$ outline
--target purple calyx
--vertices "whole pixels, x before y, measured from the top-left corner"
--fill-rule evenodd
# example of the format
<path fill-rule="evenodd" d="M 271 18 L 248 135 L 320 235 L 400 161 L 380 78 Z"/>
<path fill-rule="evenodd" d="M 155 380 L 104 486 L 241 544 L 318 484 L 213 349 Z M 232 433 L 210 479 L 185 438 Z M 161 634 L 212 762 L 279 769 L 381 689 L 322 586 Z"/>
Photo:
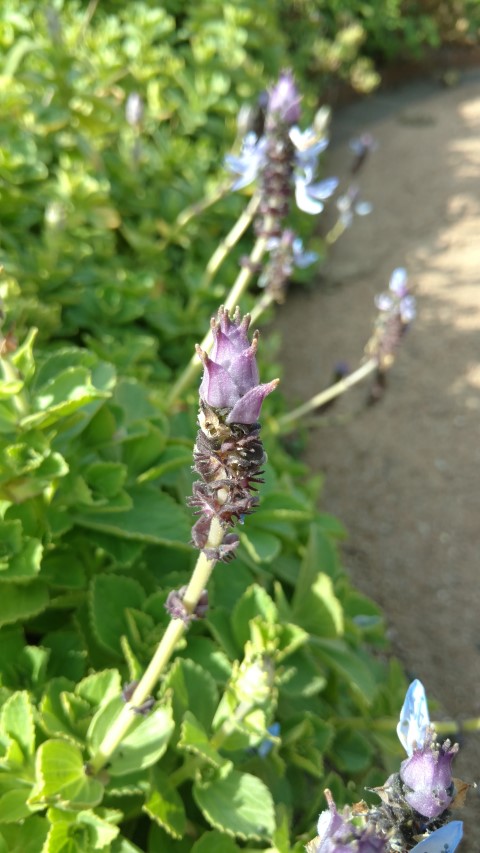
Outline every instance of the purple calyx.
<path fill-rule="evenodd" d="M 436 742 L 431 729 L 427 735 L 424 745 L 419 749 L 415 749 L 411 757 L 402 762 L 400 769 L 400 777 L 405 787 L 405 798 L 408 804 L 422 816 L 431 819 L 439 817 L 451 804 L 454 794 L 454 787 L 451 768 L 453 758 L 458 750 L 458 745 L 451 745 L 450 740 L 439 746 Z"/>
<path fill-rule="evenodd" d="M 267 395 L 277 387 L 278 379 L 268 383 L 260 384 L 256 356 L 258 341 L 258 332 L 254 333 L 251 344 L 247 334 L 250 322 L 250 315 L 245 315 L 242 320 L 238 308 L 232 318 L 223 306 L 219 309 L 217 317 L 212 320 L 211 326 L 214 341 L 211 356 L 204 352 L 197 346 L 197 353 L 204 365 L 204 372 L 199 391 L 202 402 L 211 408 L 229 410 L 224 418 L 226 423 L 252 424 L 257 422 L 263 401 Z"/>

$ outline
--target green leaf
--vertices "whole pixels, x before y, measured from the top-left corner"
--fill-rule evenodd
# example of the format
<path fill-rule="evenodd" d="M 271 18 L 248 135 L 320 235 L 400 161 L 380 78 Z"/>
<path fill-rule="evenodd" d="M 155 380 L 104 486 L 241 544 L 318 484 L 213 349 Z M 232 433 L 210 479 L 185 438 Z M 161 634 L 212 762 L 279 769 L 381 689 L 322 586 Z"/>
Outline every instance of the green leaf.
<path fill-rule="evenodd" d="M 34 406 L 38 411 L 23 418 L 20 425 L 24 428 L 40 427 L 45 428 L 56 423 L 61 419 L 71 414 L 95 400 L 109 397 L 108 393 L 95 388 L 92 383 L 90 371 L 83 367 L 70 367 L 59 374 L 39 390 L 34 400 Z"/>
<path fill-rule="evenodd" d="M 32 810 L 27 803 L 30 793 L 30 787 L 24 787 L 8 791 L 0 796 L 0 823 L 14 823 L 23 821 L 32 814 Z"/>
<path fill-rule="evenodd" d="M 97 780 L 87 776 L 85 769 L 85 761 L 79 748 L 73 744 L 63 740 L 48 740 L 38 748 L 36 762 L 36 773 L 37 783 L 32 802 L 47 801 L 68 805 L 79 808 L 92 807 L 100 803 L 103 796 L 103 785 Z"/>
<path fill-rule="evenodd" d="M 233 611 L 231 619 L 232 627 L 237 644 L 242 648 L 250 637 L 250 621 L 260 615 L 267 622 L 272 625 L 276 623 L 278 619 L 278 612 L 276 606 L 266 591 L 261 587 L 257 585 L 252 585 L 245 592 L 237 603 Z"/>
<path fill-rule="evenodd" d="M 358 732 L 351 730 L 343 730 L 338 733 L 335 738 L 331 750 L 331 758 L 333 762 L 340 771 L 349 775 L 358 773 L 367 769 L 371 763 L 374 755 L 374 750 L 365 736 Z"/>
<path fill-rule="evenodd" d="M 139 583 L 131 578 L 120 575 L 108 575 L 104 574 L 95 576 L 92 582 L 89 598 L 90 614 L 93 631 L 99 643 L 107 650 L 119 656 L 121 655 L 121 648 L 120 641 L 121 635 L 127 633 L 127 622 L 125 612 L 128 608 L 141 608 L 145 595 L 143 590 Z"/>
<path fill-rule="evenodd" d="M 271 563 L 279 553 L 281 549 L 281 543 L 279 539 L 271 533 L 249 526 L 248 530 L 240 533 L 240 540 L 251 559 L 256 563 Z"/>
<path fill-rule="evenodd" d="M 174 729 L 174 724 L 171 707 L 166 706 L 155 709 L 147 718 L 137 718 L 134 722 L 129 734 L 125 737 L 112 757 L 108 771 L 111 776 L 120 776 L 131 773 L 139 769 L 146 768 L 157 762 L 166 750 Z"/>
<path fill-rule="evenodd" d="M 129 495 L 132 501 L 131 509 L 117 511 L 113 513 L 89 512 L 82 515 L 76 515 L 75 520 L 78 525 L 112 534 L 122 538 L 137 540 L 154 544 L 165 544 L 177 547 L 190 548 L 190 522 L 184 509 L 165 493 L 148 484 L 129 489 Z"/>
<path fill-rule="evenodd" d="M 157 768 L 154 773 L 154 786 L 147 800 L 142 808 L 148 815 L 174 838 L 181 839 L 185 833 L 187 820 L 182 799 L 176 789 L 170 782 L 168 776 Z"/>
<path fill-rule="evenodd" d="M 211 746 L 208 736 L 204 729 L 192 713 L 187 711 L 184 716 L 183 722 L 181 728 L 181 734 L 178 744 L 178 748 L 190 753 L 194 754 L 202 758 L 217 769 L 227 764 L 231 763 L 221 756 L 215 748 Z"/>
<path fill-rule="evenodd" d="M 35 580 L 27 585 L 8 586 L 3 589 L 0 598 L 0 627 L 9 624 L 28 619 L 44 611 L 48 605 L 49 597 L 47 584 Z"/>
<path fill-rule="evenodd" d="M 203 833 L 201 838 L 196 842 L 192 848 L 191 853 L 239 853 L 240 849 L 230 837 L 216 830 Z"/>
<path fill-rule="evenodd" d="M 293 601 L 292 612 L 293 618 L 305 630 L 323 637 L 336 637 L 342 634 L 344 629 L 343 610 L 342 606 L 335 595 L 332 580 L 327 574 L 318 573 L 308 591 L 303 586 L 303 594 L 295 594 Z"/>
<path fill-rule="evenodd" d="M 211 675 L 191 660 L 178 658 L 174 662 L 164 681 L 164 691 L 172 690 L 172 697 L 174 716 L 177 725 L 181 722 L 186 712 L 192 709 L 195 715 L 205 729 L 209 730 L 218 702 L 218 691 L 214 680 Z"/>
<path fill-rule="evenodd" d="M 3 569 L 0 563 L 0 582 L 13 581 L 18 583 L 31 581 L 39 573 L 43 554 L 43 547 L 39 540 L 28 537 L 24 537 L 22 550 L 10 558 L 8 566 Z"/>
<path fill-rule="evenodd" d="M 376 688 L 374 675 L 362 658 L 343 641 L 310 636 L 310 646 L 320 658 L 342 676 L 347 682 L 351 688 L 359 692 L 366 703 L 371 705 Z"/>
<path fill-rule="evenodd" d="M 263 840 L 271 838 L 275 829 L 275 816 L 273 799 L 267 787 L 260 779 L 247 773 L 242 773 L 231 769 L 228 773 L 221 772 L 211 781 L 204 782 L 198 781 L 193 785 L 193 794 L 195 801 L 209 823 L 216 828 L 222 830 L 229 835 L 245 839 Z"/>
<path fill-rule="evenodd" d="M 35 741 L 34 708 L 28 691 L 20 691 L 12 694 L 2 707 L 0 718 L 0 731 L 17 741 L 23 753 L 26 758 L 33 755 L 35 751 Z"/>
<path fill-rule="evenodd" d="M 22 822 L 15 825 L 3 826 L 0 837 L 0 853 L 19 853 L 44 853 L 44 844 L 48 834 L 49 824 L 47 819 L 39 816 L 32 816 Z M 5 841 L 7 846 L 2 850 L 1 844 L 2 836 Z"/>
<path fill-rule="evenodd" d="M 119 672 L 115 669 L 111 669 L 92 674 L 83 679 L 75 688 L 75 692 L 81 697 L 95 707 L 103 705 L 121 693 L 122 686 Z"/>

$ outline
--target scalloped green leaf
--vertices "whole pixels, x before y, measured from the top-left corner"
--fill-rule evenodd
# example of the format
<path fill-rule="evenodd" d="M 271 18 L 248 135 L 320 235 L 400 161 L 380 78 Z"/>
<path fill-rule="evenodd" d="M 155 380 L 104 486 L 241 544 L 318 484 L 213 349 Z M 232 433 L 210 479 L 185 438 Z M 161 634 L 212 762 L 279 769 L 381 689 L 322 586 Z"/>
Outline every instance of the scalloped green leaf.
<path fill-rule="evenodd" d="M 165 493 L 160 491 L 150 484 L 130 488 L 128 493 L 132 501 L 131 509 L 108 512 L 90 511 L 82 515 L 78 514 L 74 518 L 78 525 L 118 536 L 122 538 L 131 539 L 153 544 L 164 544 L 189 549 L 191 521 L 188 517 L 185 509 Z"/>
<path fill-rule="evenodd" d="M 250 621 L 260 615 L 267 623 L 274 625 L 278 620 L 278 611 L 276 605 L 266 591 L 257 584 L 249 587 L 235 605 L 231 618 L 231 622 L 236 642 L 242 648 L 250 637 Z"/>
<path fill-rule="evenodd" d="M 127 623 L 125 611 L 131 607 L 140 609 L 145 597 L 144 591 L 140 584 L 132 578 L 111 574 L 107 574 L 94 576 L 89 596 L 89 609 L 92 628 L 96 638 L 103 648 L 119 656 L 121 655 L 121 646 L 120 641 L 121 635 L 127 632 Z"/>
<path fill-rule="evenodd" d="M 181 796 L 170 782 L 168 775 L 157 768 L 154 774 L 154 783 L 150 795 L 141 809 L 169 834 L 174 838 L 179 839 L 185 834 L 187 822 L 185 810 Z"/>
<path fill-rule="evenodd" d="M 374 754 L 374 750 L 365 736 L 361 733 L 349 729 L 338 732 L 334 740 L 331 750 L 331 757 L 333 762 L 340 771 L 349 775 L 358 773 L 366 770 L 371 763 Z"/>
<path fill-rule="evenodd" d="M 0 853 L 43 853 L 44 849 L 44 844 L 48 835 L 49 823 L 46 818 L 38 816 L 32 816 L 22 822 L 14 825 L 2 825 L 0 840 Z M 2 848 L 2 840 L 7 845 Z"/>
<path fill-rule="evenodd" d="M 22 585 L 11 585 L 4 588 L 0 597 L 0 627 L 33 617 L 45 610 L 49 602 L 48 586 L 39 580 L 35 580 L 30 583 Z"/>
<path fill-rule="evenodd" d="M 196 781 L 193 787 L 193 795 L 196 803 L 206 819 L 214 828 L 219 829 L 229 835 L 246 840 L 270 840 L 275 830 L 275 812 L 273 798 L 268 788 L 259 778 L 247 773 L 242 773 L 231 769 L 228 773 L 221 772 L 212 780 L 206 782 Z"/>
<path fill-rule="evenodd" d="M 303 595 L 295 595 L 293 602 L 292 613 L 295 621 L 305 630 L 322 637 L 337 637 L 343 634 L 344 626 L 343 608 L 340 602 L 336 597 L 332 580 L 327 574 L 318 573 L 311 584 L 308 593 L 305 589 Z"/>
<path fill-rule="evenodd" d="M 109 393 L 96 388 L 92 383 L 90 371 L 83 367 L 69 367 L 57 375 L 38 390 L 33 402 L 34 407 L 38 410 L 24 417 L 21 422 L 22 428 L 40 427 L 44 428 L 56 424 L 59 420 L 72 414 L 92 401 L 110 397 Z"/>
<path fill-rule="evenodd" d="M 310 636 L 310 646 L 322 660 L 340 674 L 347 682 L 351 688 L 360 693 L 367 704 L 371 704 L 375 693 L 376 686 L 374 674 L 357 652 L 349 647 L 344 641 L 320 637 Z"/>
<path fill-rule="evenodd" d="M 192 848 L 191 853 L 239 853 L 240 848 L 235 843 L 232 838 L 216 830 L 203 833 L 201 838 L 196 842 Z"/>
<path fill-rule="evenodd" d="M 39 540 L 29 537 L 24 537 L 22 549 L 10 558 L 8 566 L 4 568 L 0 565 L 0 583 L 10 581 L 15 581 L 16 583 L 29 582 L 36 577 L 40 570 L 43 552 L 43 546 Z"/>
<path fill-rule="evenodd" d="M 88 675 L 77 684 L 75 691 L 78 695 L 93 706 L 98 707 L 105 704 L 121 693 L 122 687 L 120 673 L 115 669 L 110 669 Z"/>
<path fill-rule="evenodd" d="M 174 662 L 164 681 L 164 691 L 171 690 L 175 722 L 179 725 L 187 711 L 192 710 L 202 726 L 206 729 L 210 727 L 218 702 L 218 690 L 212 675 L 190 660 L 177 658 Z"/>
<path fill-rule="evenodd" d="M 174 724 L 172 710 L 168 705 L 156 709 L 146 718 L 136 718 L 129 733 L 123 740 L 111 758 L 108 771 L 111 776 L 120 776 L 132 773 L 139 769 L 146 768 L 157 762 L 166 750 L 174 730 Z"/>
<path fill-rule="evenodd" d="M 36 788 L 31 799 L 33 803 L 44 801 L 53 801 L 58 804 L 69 804 L 75 808 L 85 808 L 92 807 L 100 803 L 103 797 L 103 785 L 96 779 L 87 776 L 85 769 L 85 763 L 81 750 L 75 745 L 64 740 L 49 740 L 42 743 L 37 752 L 36 763 Z"/>
<path fill-rule="evenodd" d="M 29 786 L 27 787 L 13 789 L 4 793 L 0 797 L 0 823 L 16 823 L 24 820 L 32 814 L 32 809 L 27 803 L 31 790 Z"/>
<path fill-rule="evenodd" d="M 202 758 L 217 769 L 232 763 L 220 755 L 216 749 L 211 745 L 207 734 L 204 729 L 192 713 L 187 711 L 182 722 L 180 738 L 178 744 L 178 748 L 198 756 Z"/>
<path fill-rule="evenodd" d="M 0 731 L 17 742 L 21 748 L 25 758 L 33 755 L 35 751 L 35 739 L 34 708 L 28 691 L 18 691 L 10 696 L 2 707 L 0 717 Z"/>
<path fill-rule="evenodd" d="M 271 563 L 279 553 L 281 549 L 281 541 L 273 534 L 262 529 L 259 529 L 252 526 L 246 531 L 240 532 L 240 540 L 250 558 L 256 563 Z"/>

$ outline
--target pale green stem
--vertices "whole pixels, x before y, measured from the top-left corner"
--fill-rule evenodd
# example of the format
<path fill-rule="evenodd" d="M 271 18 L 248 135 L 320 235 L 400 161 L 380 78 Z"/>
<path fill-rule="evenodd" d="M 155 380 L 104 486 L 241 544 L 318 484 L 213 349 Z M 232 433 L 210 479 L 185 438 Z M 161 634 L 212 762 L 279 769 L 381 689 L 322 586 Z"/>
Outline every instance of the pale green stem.
<path fill-rule="evenodd" d="M 183 227 L 193 218 L 202 213 L 229 193 L 232 189 L 232 182 L 230 179 L 229 181 L 218 186 L 214 193 L 210 196 L 191 205 L 186 208 L 177 216 L 176 223 L 179 227 Z"/>
<path fill-rule="evenodd" d="M 135 719 L 134 708 L 139 707 L 152 693 L 162 673 L 174 652 L 179 640 L 188 627 L 182 619 L 172 619 L 167 628 L 143 676 L 139 682 L 129 702 L 124 706 L 89 763 L 89 771 L 95 775 L 108 761 L 127 733 Z M 183 603 L 189 613 L 193 612 L 208 582 L 216 562 L 215 560 L 208 560 L 202 552 L 198 559 L 183 599 Z M 206 548 L 216 548 L 222 543 L 224 531 L 217 519 L 213 517 Z"/>
<path fill-rule="evenodd" d="M 343 221 L 339 218 L 335 224 L 327 234 L 326 233 L 325 240 L 326 244 L 330 246 L 334 244 L 342 235 L 345 231 L 347 226 L 345 225 Z"/>
<path fill-rule="evenodd" d="M 397 727 L 398 719 L 389 717 L 374 720 L 354 717 L 352 718 L 345 718 L 337 717 L 329 720 L 336 727 L 354 727 L 357 729 L 363 729 L 375 732 L 395 732 Z M 449 720 L 445 721 L 432 721 L 432 725 L 438 735 L 450 735 L 464 733 L 471 733 L 480 732 L 480 717 L 475 717 L 460 721 Z"/>
<path fill-rule="evenodd" d="M 274 424 L 269 424 L 269 428 L 276 433 L 285 431 L 285 428 L 295 425 L 297 421 L 339 396 L 371 374 L 377 369 L 378 363 L 376 359 L 370 359 L 362 365 L 355 371 L 323 391 L 319 393 L 303 404 L 282 416 L 278 418 Z"/>
<path fill-rule="evenodd" d="M 267 290 L 257 302 L 250 313 L 252 326 L 256 323 L 259 318 L 275 301 L 274 297 L 273 297 Z"/>
<path fill-rule="evenodd" d="M 204 283 L 206 286 L 212 280 L 220 266 L 251 223 L 258 209 L 262 197 L 257 193 L 252 196 L 249 203 L 231 230 L 218 246 L 210 259 L 206 268 L 206 273 Z"/>
<path fill-rule="evenodd" d="M 224 307 L 230 311 L 235 309 L 248 286 L 257 266 L 260 262 L 267 249 L 268 236 L 262 235 L 258 237 L 246 264 L 240 271 L 235 282 L 224 303 Z M 190 384 L 197 374 L 201 366 L 201 359 L 195 354 L 173 387 L 166 403 L 169 408 L 178 399 Z M 199 346 L 205 352 L 209 351 L 213 342 L 213 336 L 210 329 Z M 267 221 L 264 231 L 269 232 L 269 225 Z"/>

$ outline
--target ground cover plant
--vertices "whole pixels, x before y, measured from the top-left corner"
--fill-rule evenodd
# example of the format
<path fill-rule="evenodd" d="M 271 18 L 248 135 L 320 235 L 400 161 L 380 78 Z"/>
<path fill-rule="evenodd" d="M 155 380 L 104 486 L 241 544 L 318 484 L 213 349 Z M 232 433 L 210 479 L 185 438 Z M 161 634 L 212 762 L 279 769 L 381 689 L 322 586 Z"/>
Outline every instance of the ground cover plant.
<path fill-rule="evenodd" d="M 388 657 L 381 613 L 353 588 L 341 566 L 336 542 L 344 535 L 339 522 L 315 508 L 319 485 L 285 450 L 277 436 L 305 413 L 286 413 L 272 395 L 263 408 L 265 461 L 257 421 L 264 398 L 277 382 L 272 358 L 264 358 L 258 381 L 255 338 L 248 335 L 248 320 L 233 311 L 239 299 L 259 315 L 279 297 L 296 261 L 299 270 L 310 259 L 290 228 L 310 230 L 294 211 L 283 226 L 292 189 L 302 212 L 317 214 L 337 185 L 314 174 L 326 140 L 325 114 L 298 129 L 300 103 L 290 74 L 284 74 L 269 97 L 263 128 L 254 130 L 266 106 L 258 78 L 272 81 L 287 56 L 273 7 L 226 5 L 219 24 L 217 3 L 185 11 L 173 3 L 162 8 L 140 3 L 116 13 L 73 5 L 4 9 L 0 239 L 3 266 L 2 396 L 0 401 L 2 529 L 0 619 L 0 851 L 79 851 L 302 850 L 330 789 L 339 805 L 359 800 L 399 764 L 393 732 L 405 685 L 399 666 Z M 399 270 L 378 305 L 378 318 L 365 364 L 380 384 L 413 311 L 406 276 Z M 242 95 L 261 110 L 244 117 L 226 170 L 222 158 L 231 145 Z M 350 186 L 339 198 L 339 228 L 347 227 L 358 201 Z M 191 360 L 194 342 L 203 338 L 200 431 L 196 439 L 199 362 Z M 256 216 L 260 229 L 248 259 L 241 234 Z M 256 177 L 263 191 L 247 197 L 248 215 L 241 192 Z M 247 295 L 246 286 L 258 274 L 265 276 L 259 294 Z M 274 29 L 268 53 L 261 35 L 267 25 Z M 204 336 L 212 312 L 216 318 L 209 336 Z M 242 225 L 232 237 L 225 223 Z M 210 460 L 223 452 L 220 470 Z M 251 491 L 261 486 L 260 507 Z M 194 444 L 196 477 L 190 472 Z"/>

